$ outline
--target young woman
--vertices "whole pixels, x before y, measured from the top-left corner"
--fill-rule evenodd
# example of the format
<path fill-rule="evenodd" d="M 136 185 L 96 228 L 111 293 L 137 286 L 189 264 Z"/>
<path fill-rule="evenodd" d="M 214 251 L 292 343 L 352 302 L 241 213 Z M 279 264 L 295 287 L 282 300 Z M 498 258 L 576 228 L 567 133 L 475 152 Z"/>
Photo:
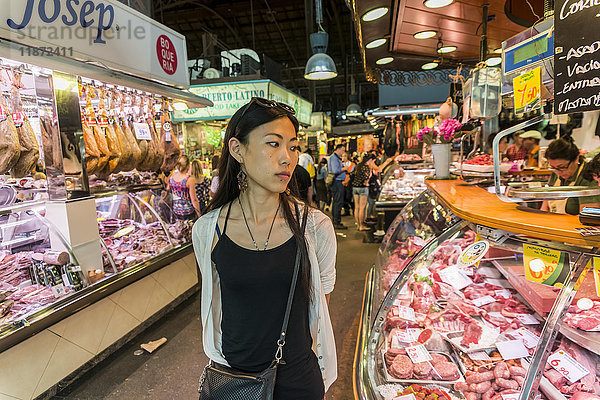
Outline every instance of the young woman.
<path fill-rule="evenodd" d="M 183 154 L 179 159 L 177 165 L 177 170 L 170 176 L 168 190 L 173 194 L 173 213 L 177 219 L 188 220 L 192 220 L 200 215 L 198 199 L 195 190 L 196 180 L 189 174 L 190 164 L 188 157 Z"/>
<path fill-rule="evenodd" d="M 206 209 L 210 198 L 209 196 L 211 181 L 212 180 L 203 175 L 202 166 L 198 159 L 194 159 L 191 164 L 191 175 L 195 181 L 195 191 L 198 201 L 199 205 L 198 209 L 201 215 Z"/>
<path fill-rule="evenodd" d="M 588 170 L 586 163 L 580 153 L 578 148 L 574 143 L 571 137 L 565 137 L 554 140 L 550 143 L 546 151 L 545 156 L 552 171 L 553 172 L 548 183 L 549 186 L 581 186 L 598 187 L 598 183 L 592 179 L 586 179 L 588 173 L 583 173 L 584 170 Z M 562 200 L 543 201 L 541 210 L 555 213 L 577 215 L 585 207 L 600 207 L 600 196 L 588 196 L 584 197 L 573 197 Z"/>
<path fill-rule="evenodd" d="M 315 181 L 317 204 L 320 210 L 324 211 L 327 204 L 328 204 L 328 200 L 327 187 L 325 181 L 328 173 L 327 166 L 327 158 L 322 158 L 319 162 L 316 174 Z"/>
<path fill-rule="evenodd" d="M 367 200 L 369 193 L 369 179 L 371 176 L 372 170 L 374 166 L 375 155 L 367 154 L 362 161 L 356 168 L 356 174 L 353 183 L 353 190 L 355 209 L 354 213 L 357 229 L 363 231 L 369 230 L 369 227 L 364 225 L 367 202 Z"/>
<path fill-rule="evenodd" d="M 335 281 L 336 236 L 330 219 L 318 210 L 309 208 L 304 236 L 301 231 L 301 219 L 306 205 L 289 194 L 288 185 L 299 156 L 297 134 L 299 126 L 293 109 L 283 104 L 255 97 L 234 114 L 227 128 L 219 170 L 220 183 L 208 212 L 197 221 L 193 230 L 193 243 L 202 278 L 202 292 L 201 311 L 204 351 L 213 362 L 247 372 L 257 372 L 266 369 L 274 359 L 298 249 L 302 255 L 301 269 L 293 301 L 283 354 L 286 363 L 278 366 L 274 398 L 284 400 L 320 400 L 337 376 L 335 343 L 328 308 L 328 300 Z"/>

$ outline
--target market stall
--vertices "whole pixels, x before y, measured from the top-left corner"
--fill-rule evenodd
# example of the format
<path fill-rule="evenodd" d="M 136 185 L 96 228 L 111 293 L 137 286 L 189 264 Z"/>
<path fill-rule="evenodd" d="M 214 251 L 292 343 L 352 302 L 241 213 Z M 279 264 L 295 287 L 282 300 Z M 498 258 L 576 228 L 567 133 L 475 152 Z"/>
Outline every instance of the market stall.
<path fill-rule="evenodd" d="M 97 7 L 93 16 L 82 11 L 81 18 L 95 18 L 100 25 L 82 30 L 87 36 L 75 35 L 67 23 L 68 10 L 74 6 L 67 1 L 56 1 L 51 19 L 49 7 L 31 7 L 31 1 L 5 5 L 8 14 L 0 26 L 0 127 L 3 131 L 0 182 L 1 203 L 0 208 L 0 359 L 7 366 L 0 375 L 0 397 L 24 399 L 50 396 L 95 365 L 197 290 L 198 274 L 190 243 L 191 223 L 175 220 L 170 205 L 172 200 L 161 184 L 159 172 L 171 172 L 181 150 L 170 117 L 174 108 L 211 106 L 211 101 L 184 90 L 189 86 L 184 37 L 116 1 L 106 1 Z M 128 35 L 116 27 L 132 29 Z"/>

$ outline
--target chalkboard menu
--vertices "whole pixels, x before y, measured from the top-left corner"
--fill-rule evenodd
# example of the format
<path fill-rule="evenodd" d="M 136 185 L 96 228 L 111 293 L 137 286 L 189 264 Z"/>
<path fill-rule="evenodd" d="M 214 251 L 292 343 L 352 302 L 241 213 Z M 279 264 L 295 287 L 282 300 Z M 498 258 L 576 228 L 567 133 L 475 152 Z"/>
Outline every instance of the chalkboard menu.
<path fill-rule="evenodd" d="M 554 64 L 555 74 L 555 100 L 554 113 L 559 114 L 573 113 L 600 109 L 600 31 L 599 27 L 600 1 L 596 0 L 555 0 L 555 60 Z"/>

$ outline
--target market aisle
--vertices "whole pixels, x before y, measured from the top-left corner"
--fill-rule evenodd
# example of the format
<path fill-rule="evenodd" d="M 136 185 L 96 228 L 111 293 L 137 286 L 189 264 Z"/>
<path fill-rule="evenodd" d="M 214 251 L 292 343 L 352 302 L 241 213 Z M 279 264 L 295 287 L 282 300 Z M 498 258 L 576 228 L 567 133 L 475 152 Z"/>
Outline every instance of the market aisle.
<path fill-rule="evenodd" d="M 195 295 L 162 320 L 153 326 L 87 374 L 75 385 L 59 394 L 55 399 L 89 400 L 96 399 L 197 399 L 197 381 L 207 360 L 202 351 L 199 295 Z M 337 381 L 329 390 L 328 399 L 348 400 L 353 398 L 352 385 L 352 369 L 364 284 L 365 274 L 374 262 L 378 244 L 362 244 L 363 234 L 350 229 L 345 231 L 338 231 L 338 255 L 336 288 L 331 297 L 331 315 L 336 338 L 339 368 Z M 169 341 L 153 354 L 134 355 L 140 344 L 165 336 Z M 343 223 L 348 226 L 354 226 L 352 217 L 343 217 Z"/>

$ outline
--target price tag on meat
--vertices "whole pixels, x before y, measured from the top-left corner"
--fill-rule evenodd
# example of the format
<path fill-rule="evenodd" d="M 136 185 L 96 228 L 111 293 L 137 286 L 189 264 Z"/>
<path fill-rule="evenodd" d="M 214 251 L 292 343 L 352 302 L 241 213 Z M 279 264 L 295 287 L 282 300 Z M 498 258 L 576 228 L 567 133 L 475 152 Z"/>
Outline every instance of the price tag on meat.
<path fill-rule="evenodd" d="M 414 394 L 411 393 L 409 394 L 398 396 L 393 398 L 393 400 L 416 400 L 416 398 Z"/>
<path fill-rule="evenodd" d="M 458 260 L 458 266 L 463 268 L 478 264 L 487 252 L 489 248 L 489 244 L 486 240 L 482 240 L 474 243 L 468 246 L 462 253 Z"/>
<path fill-rule="evenodd" d="M 519 321 L 525 325 L 536 325 L 540 323 L 533 315 L 529 314 L 515 314 L 516 317 Z"/>
<path fill-rule="evenodd" d="M 395 335 L 397 339 L 401 342 L 408 343 L 416 342 L 421 331 L 420 329 L 416 328 L 408 328 L 406 329 L 399 329 L 395 330 Z"/>
<path fill-rule="evenodd" d="M 476 361 L 491 361 L 491 359 L 488 354 L 484 351 L 476 351 L 478 352 L 467 353 L 468 356 L 471 360 Z"/>
<path fill-rule="evenodd" d="M 582 378 L 590 373 L 590 372 L 564 351 L 560 350 L 553 354 L 549 357 L 547 362 L 556 370 L 566 378 L 572 383 L 574 383 L 578 381 Z"/>
<path fill-rule="evenodd" d="M 457 290 L 461 290 L 466 287 L 473 283 L 471 279 L 455 266 L 451 266 L 438 271 L 439 275 L 443 282 L 451 285 Z"/>
<path fill-rule="evenodd" d="M 149 125 L 145 123 L 133 123 L 136 139 L 141 140 L 152 140 L 152 138 Z"/>
<path fill-rule="evenodd" d="M 530 349 L 536 347 L 538 343 L 540 338 L 535 334 L 524 327 L 522 327 L 510 333 L 510 335 L 516 339 L 521 339 L 526 347 Z"/>
<path fill-rule="evenodd" d="M 518 400 L 520 394 L 518 393 L 513 393 L 511 394 L 501 394 L 501 396 L 502 400 Z"/>
<path fill-rule="evenodd" d="M 529 352 L 521 340 L 510 340 L 496 343 L 496 346 L 504 360 L 507 360 L 521 358 L 529 356 Z"/>
<path fill-rule="evenodd" d="M 474 299 L 472 301 L 477 307 L 481 307 L 488 304 L 495 302 L 496 300 L 495 298 L 489 295 L 487 295 L 482 297 Z"/>
<path fill-rule="evenodd" d="M 533 282 L 540 283 L 550 286 L 557 286 L 557 284 L 563 284 L 569 272 L 569 268 L 565 266 L 565 256 L 561 251 L 527 244 L 523 244 L 523 259 L 526 279 Z"/>
<path fill-rule="evenodd" d="M 404 319 L 410 321 L 415 321 L 415 312 L 413 308 L 404 306 L 403 305 L 400 305 L 396 306 L 399 318 Z"/>
<path fill-rule="evenodd" d="M 495 290 L 495 295 L 498 296 L 506 298 L 510 298 L 511 296 L 511 292 L 507 289 L 502 289 L 500 290 Z"/>
<path fill-rule="evenodd" d="M 430 361 L 433 359 L 424 345 L 416 345 L 418 346 L 406 347 L 405 349 L 408 355 L 414 363 L 418 363 L 423 362 Z"/>

